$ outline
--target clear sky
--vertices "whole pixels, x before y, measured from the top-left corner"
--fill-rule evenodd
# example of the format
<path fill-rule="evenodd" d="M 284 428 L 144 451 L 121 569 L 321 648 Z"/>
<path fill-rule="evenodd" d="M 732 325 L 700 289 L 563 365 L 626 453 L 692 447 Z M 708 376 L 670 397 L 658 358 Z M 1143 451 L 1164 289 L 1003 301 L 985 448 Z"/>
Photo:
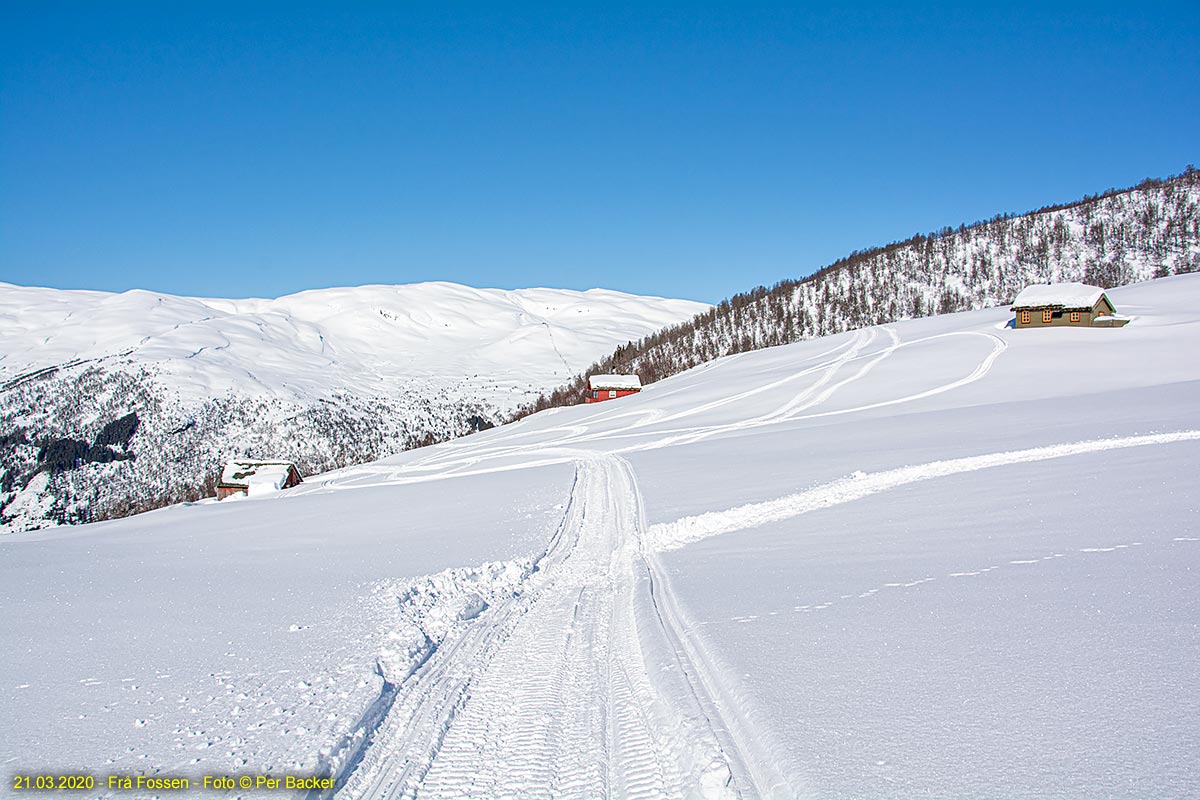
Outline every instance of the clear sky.
<path fill-rule="evenodd" d="M 24 284 L 114 290 L 136 287 L 193 295 L 272 296 L 321 286 L 449 280 L 480 286 L 598 287 L 713 301 L 759 284 L 810 273 L 848 252 L 1006 211 L 1017 212 L 1200 166 L 1200 2 L 929 5 L 706 4 L 650 5 L 383 3 L 4 3 L 0 8 L 0 280 Z"/>

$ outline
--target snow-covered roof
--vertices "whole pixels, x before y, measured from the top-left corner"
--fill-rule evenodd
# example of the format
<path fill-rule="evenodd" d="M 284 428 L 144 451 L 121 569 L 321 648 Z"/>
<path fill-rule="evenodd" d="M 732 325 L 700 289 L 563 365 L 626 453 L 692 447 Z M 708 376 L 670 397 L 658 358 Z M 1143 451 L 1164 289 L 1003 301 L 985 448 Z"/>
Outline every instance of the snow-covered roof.
<path fill-rule="evenodd" d="M 220 484 L 225 486 L 244 487 L 248 488 L 252 486 L 281 489 L 287 480 L 289 471 L 295 467 L 289 462 L 275 462 L 240 460 L 228 462 L 222 469 Z"/>
<path fill-rule="evenodd" d="M 1021 291 L 1013 302 L 1013 308 L 1053 306 L 1061 306 L 1065 308 L 1093 308 L 1106 291 L 1102 288 L 1076 282 L 1066 282 L 1053 284 L 1031 284 Z"/>
<path fill-rule="evenodd" d="M 642 388 L 639 376 L 631 375 L 603 374 L 590 376 L 588 382 L 589 388 L 593 390 L 636 390 Z"/>

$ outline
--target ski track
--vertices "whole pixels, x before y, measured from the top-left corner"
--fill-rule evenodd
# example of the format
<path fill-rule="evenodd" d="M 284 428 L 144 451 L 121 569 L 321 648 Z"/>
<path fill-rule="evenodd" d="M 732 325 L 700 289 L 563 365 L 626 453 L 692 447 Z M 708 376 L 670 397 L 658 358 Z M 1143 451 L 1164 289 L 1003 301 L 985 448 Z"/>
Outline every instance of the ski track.
<path fill-rule="evenodd" d="M 576 481 L 564 521 L 549 549 L 511 600 L 490 608 L 465 623 L 408 676 L 396 676 L 396 700 L 373 732 L 337 797 L 358 800 L 390 800 L 394 798 L 755 798 L 764 796 L 755 782 L 770 771 L 750 763 L 738 740 L 739 724 L 722 718 L 722 703 L 710 693 L 715 683 L 667 610 L 669 592 L 645 546 L 640 497 L 631 467 L 620 457 L 591 455 L 578 461 Z"/>
<path fill-rule="evenodd" d="M 544 448 L 576 444 L 601 438 L 608 438 L 644 427 L 652 423 L 668 422 L 745 399 L 817 372 L 827 372 L 820 382 L 828 380 L 841 366 L 857 357 L 858 353 L 874 339 L 876 334 L 873 330 L 856 332 L 849 342 L 807 359 L 803 363 L 825 358 L 844 349 L 846 352 L 834 358 L 800 370 L 782 379 L 733 395 L 712 401 L 702 406 L 668 415 L 657 412 L 642 412 L 636 422 L 614 430 L 591 432 L 589 428 L 598 422 L 636 415 L 625 408 L 606 409 L 589 418 L 587 425 L 565 426 L 530 432 L 517 431 L 507 438 L 511 439 L 534 435 L 546 436 L 555 432 L 563 432 L 560 437 L 530 444 L 511 444 L 489 447 L 473 447 L 471 442 L 452 443 L 404 468 L 408 470 L 433 469 L 445 470 L 452 465 L 465 463 L 472 465 L 486 459 L 495 459 L 524 454 Z M 749 420 L 727 425 L 685 430 L 685 432 L 716 430 L 734 430 L 753 422 Z M 648 446 L 662 446 L 674 442 L 673 438 L 659 439 Z M 458 449 L 467 449 L 470 454 L 465 460 L 458 453 Z M 686 390 L 682 388 L 658 396 L 662 398 Z M 704 365 L 696 369 L 701 370 L 712 366 Z"/>
<path fill-rule="evenodd" d="M 585 422 L 534 431 L 514 431 L 504 444 L 480 446 L 466 440 L 436 447 L 429 454 L 403 466 L 377 465 L 339 471 L 336 482 L 298 488 L 294 493 L 343 490 L 405 484 L 569 462 L 580 458 L 582 444 L 626 438 L 650 439 L 607 450 L 617 455 L 697 442 L 707 438 L 775 424 L 864 411 L 924 399 L 971 384 L 985 377 L 1008 345 L 1002 338 L 986 332 L 959 331 L 904 341 L 890 328 L 881 328 L 891 341 L 880 350 L 868 350 L 879 335 L 876 329 L 856 332 L 849 342 L 805 360 L 804 367 L 786 378 L 707 403 L 706 408 L 713 408 L 775 388 L 802 377 L 818 375 L 814 382 L 773 410 L 753 417 L 717 425 L 654 431 L 645 430 L 648 426 L 688 416 L 691 410 L 670 415 L 631 412 L 627 409 L 606 410 Z M 863 378 L 902 348 L 956 336 L 983 337 L 993 348 L 966 376 L 904 397 L 828 411 L 812 411 L 846 387 Z M 591 429 L 597 421 L 625 417 L 635 418 L 630 424 L 597 432 Z M 865 363 L 854 373 L 834 383 L 841 370 L 863 359 Z M 530 457 L 521 463 L 490 466 L 486 463 L 521 456 Z M 511 443 L 512 439 L 539 436 L 539 442 Z"/>
<path fill-rule="evenodd" d="M 698 540 L 791 518 L 920 481 L 995 467 L 1142 446 L 1200 440 L 1200 429 L 1179 432 L 1100 439 L 937 461 L 873 473 L 860 473 L 795 494 L 763 502 L 752 503 L 722 511 L 705 513 L 651 526 L 647 532 L 648 541 L 659 551 L 678 549 Z"/>

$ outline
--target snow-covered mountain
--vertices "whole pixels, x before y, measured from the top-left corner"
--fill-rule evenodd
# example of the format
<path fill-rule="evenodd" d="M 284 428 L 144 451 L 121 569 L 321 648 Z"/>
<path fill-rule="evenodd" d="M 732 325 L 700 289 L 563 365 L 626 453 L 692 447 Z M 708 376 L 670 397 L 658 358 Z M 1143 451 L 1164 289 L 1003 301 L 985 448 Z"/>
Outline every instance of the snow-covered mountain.
<path fill-rule="evenodd" d="M 290 459 L 310 473 L 361 462 L 482 428 L 542 391 L 574 375 L 612 347 L 705 310 L 705 304 L 594 289 L 589 291 L 476 289 L 448 282 L 313 290 L 274 299 L 189 298 L 135 290 L 119 294 L 0 285 L 0 516 L 11 528 L 100 519 L 203 495 L 220 462 L 236 455 Z"/>
<path fill-rule="evenodd" d="M 328 775 L 340 800 L 405 797 L 702 798 L 870 797 L 1156 798 L 1193 796 L 1199 747 L 1200 529 L 1195 481 L 1200 455 L 1200 275 L 1182 275 L 1119 288 L 1108 294 L 1130 323 L 1125 328 L 1014 329 L 1003 307 L 905 321 L 722 358 L 651 385 L 636 397 L 544 412 L 476 435 L 330 473 L 268 497 L 182 505 L 115 522 L 0 537 L 0 640 L 13 644 L 0 664 L 0 717 L 21 734 L 0 740 L 0 762 L 100 775 L 97 795 L 119 797 L 102 776 L 148 774 L 201 780 L 202 775 Z"/>

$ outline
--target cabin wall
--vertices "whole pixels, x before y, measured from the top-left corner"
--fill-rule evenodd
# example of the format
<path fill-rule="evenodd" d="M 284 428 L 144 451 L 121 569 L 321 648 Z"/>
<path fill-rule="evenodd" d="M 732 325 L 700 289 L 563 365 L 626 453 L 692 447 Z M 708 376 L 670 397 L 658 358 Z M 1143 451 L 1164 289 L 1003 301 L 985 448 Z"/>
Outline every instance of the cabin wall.
<path fill-rule="evenodd" d="M 1016 312 L 1016 325 L 1017 329 L 1032 328 L 1065 327 L 1088 327 L 1092 325 L 1093 320 L 1096 315 L 1093 311 L 1064 311 L 1059 314 L 1051 316 L 1051 322 L 1044 322 L 1042 309 L 1029 311 L 1030 322 L 1025 324 L 1022 320 L 1022 312 Z M 1074 313 L 1079 313 L 1079 321 L 1072 321 L 1070 316 Z"/>
<path fill-rule="evenodd" d="M 1065 310 L 1061 312 L 1052 311 L 1051 321 L 1043 322 L 1043 309 L 1028 309 L 1029 319 L 1028 323 L 1023 322 L 1023 311 L 1015 311 L 1015 327 L 1019 329 L 1030 328 L 1065 327 L 1092 327 L 1095 317 L 1113 313 L 1110 306 L 1102 302 L 1097 307 L 1089 311 L 1085 310 Z M 1072 314 L 1078 314 L 1078 321 L 1072 321 Z"/>
<path fill-rule="evenodd" d="M 608 390 L 601 389 L 586 391 L 584 400 L 586 404 L 606 401 L 640 393 L 640 390 Z M 615 396 L 610 396 L 610 392 L 615 392 Z M 594 393 L 597 397 L 592 397 Z"/>

